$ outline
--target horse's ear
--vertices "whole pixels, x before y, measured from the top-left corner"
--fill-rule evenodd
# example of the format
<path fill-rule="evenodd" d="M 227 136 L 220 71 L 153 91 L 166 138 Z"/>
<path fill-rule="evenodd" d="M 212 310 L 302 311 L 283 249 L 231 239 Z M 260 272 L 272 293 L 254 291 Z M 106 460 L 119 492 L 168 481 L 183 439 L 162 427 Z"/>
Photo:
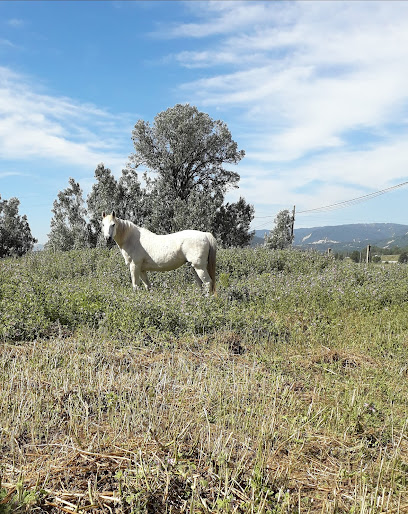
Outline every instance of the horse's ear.
<path fill-rule="evenodd" d="M 116 214 L 114 210 L 112 212 L 112 217 L 115 218 L 116 216 Z"/>
<path fill-rule="evenodd" d="M 106 217 L 106 213 L 104 210 L 102 213 L 102 217 L 105 218 Z"/>

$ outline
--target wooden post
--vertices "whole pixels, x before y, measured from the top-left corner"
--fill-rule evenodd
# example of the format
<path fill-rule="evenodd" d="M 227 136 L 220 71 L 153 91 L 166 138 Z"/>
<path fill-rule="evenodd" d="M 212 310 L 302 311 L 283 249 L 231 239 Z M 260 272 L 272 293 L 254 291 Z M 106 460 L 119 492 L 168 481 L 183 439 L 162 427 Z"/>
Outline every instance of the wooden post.
<path fill-rule="evenodd" d="M 330 258 L 331 254 L 332 250 L 333 249 L 329 248 L 327 250 L 327 254 Z"/>
<path fill-rule="evenodd" d="M 366 254 L 366 263 L 368 264 L 371 260 L 371 245 L 367 245 Z"/>
<path fill-rule="evenodd" d="M 295 214 L 295 205 L 293 208 L 292 215 L 291 232 L 291 243 L 293 243 L 294 237 L 294 232 Z"/>

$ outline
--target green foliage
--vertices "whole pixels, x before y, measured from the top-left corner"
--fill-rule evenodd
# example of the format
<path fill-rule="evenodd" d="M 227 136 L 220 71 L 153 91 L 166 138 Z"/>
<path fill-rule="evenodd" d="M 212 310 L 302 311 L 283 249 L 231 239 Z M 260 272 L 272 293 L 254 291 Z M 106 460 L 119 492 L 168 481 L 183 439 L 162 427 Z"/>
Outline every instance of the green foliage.
<path fill-rule="evenodd" d="M 105 168 L 102 163 L 97 166 L 95 173 L 95 177 L 96 181 L 87 199 L 87 206 L 89 218 L 89 231 L 92 236 L 92 247 L 97 246 L 101 241 L 101 220 L 102 212 L 110 213 L 114 210 L 119 217 L 129 220 L 139 225 L 143 225 L 146 216 L 143 199 L 144 194 L 139 181 L 137 173 L 131 169 L 123 169 L 120 179 L 117 181 L 109 168 Z"/>
<path fill-rule="evenodd" d="M 349 256 L 352 261 L 356 263 L 359 263 L 361 260 L 361 252 L 357 250 L 353 250 L 355 251 L 351 252 L 350 256 Z"/>
<path fill-rule="evenodd" d="M 95 182 L 87 199 L 86 209 L 79 183 L 70 177 L 68 188 L 59 192 L 52 211 L 53 215 L 47 248 L 56 251 L 101 246 L 101 213 L 115 211 L 119 216 L 158 233 L 169 233 L 186 229 L 193 229 L 211 232 L 225 247 L 248 246 L 253 234 L 248 230 L 254 215 L 254 208 L 241 197 L 238 202 L 223 204 L 226 190 L 237 186 L 239 175 L 224 168 L 225 163 L 238 163 L 245 155 L 244 150 L 239 150 L 225 123 L 219 120 L 213 120 L 206 114 L 187 104 L 176 106 L 158 114 L 152 127 L 146 122 L 139 120 L 132 133 L 135 151 L 118 181 L 102 162 L 95 170 Z M 136 169 L 142 165 L 147 169 L 143 175 L 145 187 L 141 186 Z"/>
<path fill-rule="evenodd" d="M 24 487 L 24 483 L 22 479 L 17 482 L 14 494 L 7 494 L 6 490 L 0 488 L 0 514 L 7 514 L 29 512 L 31 508 L 41 501 L 45 494 L 45 491 L 35 488 L 27 491 Z"/>
<path fill-rule="evenodd" d="M 26 215 L 19 216 L 19 208 L 20 202 L 16 197 L 9 200 L 2 200 L 0 194 L 0 258 L 8 256 L 21 256 L 32 250 L 34 245 L 38 241 L 32 236 Z"/>
<path fill-rule="evenodd" d="M 277 249 L 281 250 L 287 248 L 291 246 L 294 238 L 293 233 L 293 224 L 294 222 L 293 217 L 288 210 L 281 210 L 277 215 L 274 221 L 275 226 L 265 238 L 264 245 L 271 249 Z"/>
<path fill-rule="evenodd" d="M 254 216 L 254 207 L 248 203 L 241 197 L 238 202 L 222 205 L 217 209 L 213 223 L 213 227 L 212 231 L 217 238 L 222 242 L 224 248 L 239 247 L 244 247 L 249 245 L 255 232 L 250 230 L 250 224 Z"/>
<path fill-rule="evenodd" d="M 131 158 L 130 166 L 137 168 L 143 164 L 155 177 L 144 175 L 147 185 L 144 200 L 147 215 L 146 226 L 157 233 L 167 233 L 189 228 L 213 232 L 225 247 L 247 245 L 253 235 L 249 233 L 249 225 L 253 218 L 253 207 L 246 204 L 242 197 L 237 203 L 223 204 L 226 191 L 237 186 L 239 175 L 224 168 L 225 163 L 238 163 L 245 155 L 244 150 L 238 150 L 237 143 L 232 140 L 231 134 L 224 122 L 211 119 L 209 115 L 200 111 L 194 106 L 179 104 L 156 115 L 152 126 L 147 122 L 140 120 L 136 123 L 132 135 L 135 151 Z"/>
<path fill-rule="evenodd" d="M 72 332 L 81 327 L 130 338 L 147 331 L 177 335 L 184 333 L 204 334 L 227 328 L 246 332 L 269 331 L 272 338 L 279 330 L 279 314 L 294 308 L 311 318 L 318 318 L 321 312 L 335 318 L 339 312 L 363 308 L 368 312 L 376 312 L 386 306 L 407 302 L 408 296 L 407 269 L 396 266 L 384 269 L 378 266 L 360 267 L 346 261 L 336 261 L 318 253 L 289 250 L 274 251 L 262 247 L 254 249 L 219 250 L 218 255 L 218 296 L 212 300 L 204 297 L 195 284 L 191 273 L 187 266 L 173 272 L 150 273 L 154 289 L 148 294 L 143 290 L 132 292 L 129 274 L 117 248 L 110 250 L 94 249 L 57 253 L 42 252 L 31 254 L 20 260 L 6 259 L 0 263 L 0 324 L 2 340 L 28 340 L 57 334 L 62 330 Z"/>
<path fill-rule="evenodd" d="M 408 261 L 408 252 L 402 252 L 399 256 L 398 261 L 399 263 L 406 264 Z"/>
<path fill-rule="evenodd" d="M 59 192 L 57 198 L 53 204 L 53 217 L 51 220 L 49 238 L 46 246 L 50 249 L 54 251 L 62 250 L 63 251 L 88 247 L 90 242 L 89 241 L 86 217 L 87 213 L 84 203 L 82 190 L 79 184 L 73 178 L 69 178 L 69 187 L 64 190 Z"/>
<path fill-rule="evenodd" d="M 137 167 L 141 164 L 145 165 L 150 171 L 157 173 L 162 180 L 169 182 L 172 191 L 176 198 L 185 199 L 189 196 L 192 190 L 211 191 L 224 193 L 227 187 L 234 186 L 240 178 L 236 173 L 223 169 L 223 163 L 238 163 L 245 154 L 242 150 L 238 151 L 236 142 L 232 140 L 230 132 L 225 123 L 219 120 L 212 120 L 208 114 L 201 112 L 194 106 L 179 104 L 156 115 L 153 126 L 141 119 L 136 123 L 132 135 L 135 151 L 131 161 Z"/>

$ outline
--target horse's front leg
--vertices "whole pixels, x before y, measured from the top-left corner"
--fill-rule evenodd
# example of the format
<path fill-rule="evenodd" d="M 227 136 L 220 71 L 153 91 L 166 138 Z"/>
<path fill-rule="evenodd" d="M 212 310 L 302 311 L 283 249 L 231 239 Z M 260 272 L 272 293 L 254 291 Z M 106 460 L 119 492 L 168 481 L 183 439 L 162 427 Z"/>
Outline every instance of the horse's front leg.
<path fill-rule="evenodd" d="M 140 266 L 137 266 L 132 260 L 129 264 L 131 277 L 133 289 L 135 290 L 139 288 L 140 284 L 140 275 L 141 269 L 140 271 Z"/>

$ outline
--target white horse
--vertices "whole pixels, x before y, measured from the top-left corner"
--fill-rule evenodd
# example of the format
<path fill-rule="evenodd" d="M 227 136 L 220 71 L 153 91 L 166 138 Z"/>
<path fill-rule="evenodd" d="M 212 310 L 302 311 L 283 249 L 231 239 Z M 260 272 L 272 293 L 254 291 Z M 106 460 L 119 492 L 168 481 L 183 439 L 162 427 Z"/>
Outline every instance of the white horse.
<path fill-rule="evenodd" d="M 166 235 L 157 235 L 144 228 L 137 226 L 130 221 L 119 219 L 113 210 L 112 214 L 107 215 L 103 211 L 102 227 L 103 235 L 107 242 L 114 240 L 120 248 L 126 264 L 129 265 L 133 288 L 137 289 L 142 281 L 147 291 L 151 288 L 146 271 L 166 271 L 175 270 L 187 262 L 191 263 L 197 283 L 209 293 L 215 293 L 216 240 L 211 233 L 194 230 L 186 230 Z"/>

